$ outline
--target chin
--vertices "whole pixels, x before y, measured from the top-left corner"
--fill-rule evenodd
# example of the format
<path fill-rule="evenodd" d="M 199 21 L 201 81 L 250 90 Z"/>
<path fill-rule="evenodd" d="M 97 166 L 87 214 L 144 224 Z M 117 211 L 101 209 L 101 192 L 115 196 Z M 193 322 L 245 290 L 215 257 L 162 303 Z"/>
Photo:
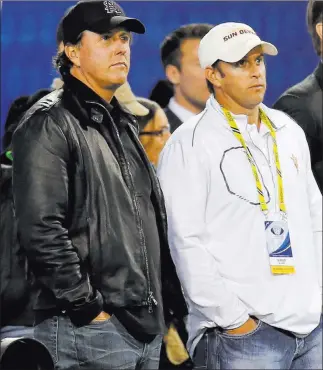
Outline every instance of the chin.
<path fill-rule="evenodd" d="M 245 102 L 245 104 L 242 104 L 242 108 L 243 107 L 246 109 L 250 110 L 255 108 L 259 106 L 263 101 L 263 99 L 255 99 L 251 100 L 247 101 L 249 102 Z"/>
<path fill-rule="evenodd" d="M 263 102 L 264 98 L 264 94 L 260 94 L 260 95 L 254 98 L 250 103 L 252 103 L 249 105 L 257 106 Z"/>
<path fill-rule="evenodd" d="M 109 81 L 107 81 L 107 84 L 111 86 L 111 85 L 118 86 L 118 87 L 126 83 L 128 74 L 126 73 L 116 75 L 112 76 L 111 75 Z"/>
<path fill-rule="evenodd" d="M 123 78 L 117 79 L 114 81 L 112 81 L 113 84 L 119 87 L 120 86 L 126 83 L 127 81 L 127 77 Z"/>

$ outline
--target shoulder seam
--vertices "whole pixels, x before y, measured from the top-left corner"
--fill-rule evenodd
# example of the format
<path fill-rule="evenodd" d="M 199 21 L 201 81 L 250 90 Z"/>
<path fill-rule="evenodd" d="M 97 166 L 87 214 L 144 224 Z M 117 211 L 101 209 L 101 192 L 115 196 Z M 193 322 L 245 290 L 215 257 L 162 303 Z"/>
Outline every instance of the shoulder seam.
<path fill-rule="evenodd" d="M 197 122 L 194 128 L 192 136 L 192 147 L 194 146 L 194 142 L 195 134 L 197 127 L 206 113 L 207 111 L 207 110 L 206 108 L 202 115 Z"/>

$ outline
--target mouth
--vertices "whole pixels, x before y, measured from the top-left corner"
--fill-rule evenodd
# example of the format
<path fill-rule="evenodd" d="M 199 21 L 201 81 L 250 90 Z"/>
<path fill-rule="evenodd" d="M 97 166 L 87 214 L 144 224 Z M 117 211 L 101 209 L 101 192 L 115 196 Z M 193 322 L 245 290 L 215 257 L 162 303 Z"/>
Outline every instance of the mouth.
<path fill-rule="evenodd" d="M 248 87 L 251 89 L 263 89 L 264 87 L 264 85 L 260 84 L 255 85 Z"/>
<path fill-rule="evenodd" d="M 119 63 L 115 63 L 110 66 L 112 67 L 118 67 L 127 68 L 127 64 L 124 62 L 117 62 Z"/>

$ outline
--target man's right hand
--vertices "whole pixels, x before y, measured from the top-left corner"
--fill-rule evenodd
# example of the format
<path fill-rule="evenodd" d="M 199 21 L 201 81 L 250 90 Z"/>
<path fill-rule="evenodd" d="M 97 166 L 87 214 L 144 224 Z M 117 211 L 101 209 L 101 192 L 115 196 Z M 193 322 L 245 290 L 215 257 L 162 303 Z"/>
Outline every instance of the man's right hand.
<path fill-rule="evenodd" d="M 225 333 L 232 335 L 244 335 L 249 333 L 256 329 L 257 325 L 258 325 L 258 321 L 250 317 L 244 324 L 237 328 L 228 330 L 225 330 Z"/>
<path fill-rule="evenodd" d="M 105 321 L 111 318 L 111 315 L 103 311 L 100 314 L 92 320 L 92 323 L 95 322 Z"/>

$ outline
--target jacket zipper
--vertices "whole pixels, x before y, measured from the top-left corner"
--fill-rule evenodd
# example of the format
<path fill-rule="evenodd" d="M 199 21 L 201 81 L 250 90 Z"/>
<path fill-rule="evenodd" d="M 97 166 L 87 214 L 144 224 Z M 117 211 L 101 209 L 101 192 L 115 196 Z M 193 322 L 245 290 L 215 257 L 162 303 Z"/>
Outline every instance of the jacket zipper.
<path fill-rule="evenodd" d="M 275 207 L 275 211 L 277 211 L 276 206 L 277 208 L 277 201 L 276 186 L 273 175 L 272 170 L 272 166 L 270 162 L 270 158 L 271 158 L 269 151 L 269 146 L 268 144 L 269 136 L 267 136 L 266 140 L 268 155 L 269 153 L 269 161 L 266 156 L 260 148 L 256 145 L 252 139 L 251 135 L 250 134 L 248 130 L 248 135 L 255 148 L 259 150 L 264 157 L 269 167 L 273 184 L 274 186 L 274 193 Z M 256 165 L 259 173 L 261 173 L 259 170 L 257 163 Z M 264 181 L 263 182 L 264 184 Z M 265 187 L 265 184 L 264 185 Z M 268 189 L 267 190 L 268 192 Z"/>
<path fill-rule="evenodd" d="M 145 262 L 147 282 L 147 291 L 148 289 L 147 298 L 143 303 L 143 304 L 148 306 L 148 312 L 151 313 L 153 312 L 153 306 L 157 306 L 158 302 L 155 298 L 151 289 L 151 285 L 149 267 L 145 238 L 143 231 L 142 222 L 136 196 L 131 195 L 135 211 L 136 221 L 139 229 L 140 239 L 144 256 Z M 130 187 L 131 193 L 134 192 L 135 187 L 129 166 L 129 164 L 125 156 L 123 149 L 122 144 L 118 130 L 110 114 L 106 108 L 101 104 L 97 102 L 93 101 L 87 101 L 87 103 L 94 104 L 100 106 L 107 114 L 110 119 L 113 128 L 116 134 L 118 141 L 119 147 L 121 147 L 121 169 L 124 170 L 126 183 L 129 181 L 128 187 Z"/>

